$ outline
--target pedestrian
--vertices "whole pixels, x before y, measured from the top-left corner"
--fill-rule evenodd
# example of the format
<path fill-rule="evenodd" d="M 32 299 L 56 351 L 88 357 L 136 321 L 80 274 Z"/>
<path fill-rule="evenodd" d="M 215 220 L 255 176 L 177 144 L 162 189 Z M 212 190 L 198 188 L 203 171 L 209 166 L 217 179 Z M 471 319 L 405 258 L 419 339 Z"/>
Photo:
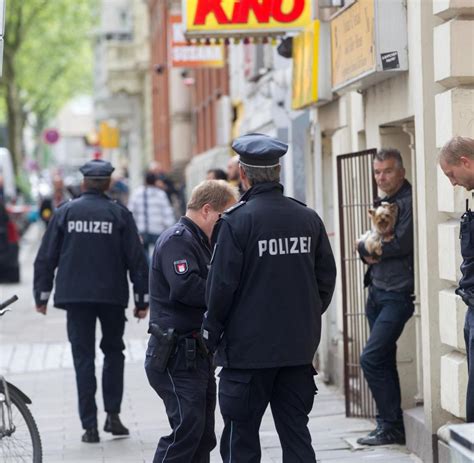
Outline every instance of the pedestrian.
<path fill-rule="evenodd" d="M 260 462 L 259 426 L 269 403 L 283 451 L 283 462 L 316 462 L 307 425 L 316 390 L 312 361 L 320 340 L 321 316 L 329 306 L 334 290 L 336 274 L 335 262 L 323 223 L 315 211 L 295 200 L 284 196 L 280 178 L 279 158 L 286 153 L 288 146 L 277 139 L 259 134 L 248 134 L 234 140 L 232 147 L 240 156 L 239 165 L 240 175 L 246 192 L 239 203 L 225 212 L 216 226 L 213 238 L 215 243 L 206 292 L 207 311 L 204 317 L 202 333 L 209 350 L 216 353 L 215 364 L 223 367 L 219 375 L 219 403 L 225 425 L 220 444 L 223 462 Z"/>
<path fill-rule="evenodd" d="M 169 174 L 165 170 L 161 162 L 157 161 L 150 162 L 149 171 L 155 175 L 155 185 L 159 188 L 166 192 L 169 200 L 177 215 L 184 213 L 186 206 L 184 190 L 184 186 L 173 180 Z"/>
<path fill-rule="evenodd" d="M 59 206 L 64 202 L 71 199 L 71 195 L 67 189 L 65 188 L 63 179 L 60 174 L 55 174 L 52 180 L 52 185 L 53 189 L 52 194 L 42 198 L 39 209 L 41 218 L 46 225 L 47 225 L 55 209 Z"/>
<path fill-rule="evenodd" d="M 227 179 L 230 184 L 238 188 L 240 195 L 243 195 L 245 191 L 242 183 L 239 168 L 239 156 L 235 155 L 228 160 L 227 167 Z"/>
<path fill-rule="evenodd" d="M 151 172 L 146 172 L 144 185 L 139 187 L 133 191 L 128 206 L 134 217 L 142 240 L 147 259 L 149 259 L 149 248 L 154 245 L 161 233 L 172 225 L 175 220 L 174 212 L 165 192 L 159 188 L 155 186 L 155 175 Z"/>
<path fill-rule="evenodd" d="M 474 214 L 467 203 L 466 211 L 461 218 L 460 230 L 461 252 L 463 259 L 461 266 L 462 275 L 456 292 L 468 307 L 465 318 L 464 333 L 468 367 L 468 378 L 466 405 L 466 422 L 474 422 L 474 302 L 474 246 Z M 440 167 L 448 178 L 453 186 L 459 185 L 471 192 L 474 188 L 474 139 L 458 136 L 453 138 L 444 145 L 440 152 L 439 159 Z"/>
<path fill-rule="evenodd" d="M 84 176 L 84 192 L 79 198 L 66 202 L 55 211 L 44 236 L 34 264 L 34 294 L 37 312 L 46 315 L 48 300 L 52 291 L 54 277 L 56 282 L 54 306 L 66 310 L 68 337 L 71 345 L 77 384 L 80 420 L 85 431 L 82 437 L 83 442 L 94 443 L 100 440 L 97 428 L 97 420 L 95 364 L 95 343 L 96 319 L 100 321 L 102 332 L 101 349 L 104 354 L 102 388 L 106 418 L 104 431 L 117 435 L 128 435 L 129 431 L 121 422 L 119 416 L 123 393 L 124 355 L 123 337 L 126 319 L 125 312 L 129 300 L 128 271 L 134 286 L 135 318 L 145 318 L 148 310 L 148 270 L 136 226 L 131 213 L 119 203 L 110 199 L 104 193 L 109 187 L 111 174 L 114 169 L 110 163 L 102 160 L 93 160 L 83 165 L 80 170 Z"/>
<path fill-rule="evenodd" d="M 370 330 L 370 334 L 360 358 L 360 363 L 371 392 L 377 407 L 377 427 L 366 436 L 358 439 L 359 444 L 368 445 L 405 444 L 405 435 L 401 405 L 401 393 L 396 361 L 397 343 L 406 323 L 414 312 L 413 295 L 414 288 L 412 190 L 410 183 L 406 180 L 402 157 L 397 149 L 383 149 L 376 154 L 373 161 L 374 176 L 378 187 L 385 195 L 381 200 L 376 201 L 376 206 L 383 202 L 397 205 L 398 210 L 393 239 L 382 243 L 382 255 L 369 255 L 362 240 L 358 246 L 359 253 L 365 263 L 369 264 L 364 283 L 368 288 L 368 296 L 365 310 Z"/>
<path fill-rule="evenodd" d="M 209 180 L 223 180 L 227 181 L 227 174 L 223 170 L 218 168 L 213 168 L 215 169 L 208 169 L 206 179 Z"/>
<path fill-rule="evenodd" d="M 151 335 L 146 355 L 145 368 L 150 384 L 164 402 L 172 430 L 171 434 L 160 439 L 154 458 L 155 463 L 166 461 L 186 462 L 209 462 L 210 453 L 216 444 L 214 429 L 214 417 L 216 398 L 216 385 L 212 360 L 200 339 L 200 329 L 205 308 L 205 288 L 211 254 L 210 238 L 214 225 L 222 211 L 236 202 L 239 193 L 224 181 L 203 181 L 193 190 L 185 216 L 160 236 L 153 254 L 150 278 L 150 329 Z"/>

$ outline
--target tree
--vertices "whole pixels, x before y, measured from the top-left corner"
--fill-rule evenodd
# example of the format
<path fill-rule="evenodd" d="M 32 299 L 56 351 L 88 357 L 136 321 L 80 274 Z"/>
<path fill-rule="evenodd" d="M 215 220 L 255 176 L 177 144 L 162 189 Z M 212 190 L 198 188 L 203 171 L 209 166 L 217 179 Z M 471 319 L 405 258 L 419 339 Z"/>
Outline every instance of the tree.
<path fill-rule="evenodd" d="M 49 120 L 68 99 L 77 94 L 90 91 L 92 82 L 92 52 L 91 35 L 94 23 L 94 0 L 7 0 L 3 78 L 0 81 L 0 97 L 4 99 L 9 141 L 9 148 L 12 153 L 16 169 L 20 166 L 23 157 L 22 136 L 27 118 L 33 122 L 35 131 L 39 137 Z"/>

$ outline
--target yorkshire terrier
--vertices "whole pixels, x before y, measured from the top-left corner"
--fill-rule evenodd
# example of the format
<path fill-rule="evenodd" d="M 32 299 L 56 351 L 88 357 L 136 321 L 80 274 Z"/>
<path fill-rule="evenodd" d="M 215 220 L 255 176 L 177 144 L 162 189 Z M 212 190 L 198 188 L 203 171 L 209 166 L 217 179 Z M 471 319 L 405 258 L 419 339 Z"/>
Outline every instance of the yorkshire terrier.
<path fill-rule="evenodd" d="M 372 224 L 372 229 L 363 234 L 357 241 L 358 246 L 362 241 L 367 252 L 371 255 L 382 256 L 382 242 L 390 242 L 394 237 L 394 229 L 398 214 L 398 206 L 394 203 L 382 202 L 378 207 L 369 209 L 368 213 L 371 218 Z"/>

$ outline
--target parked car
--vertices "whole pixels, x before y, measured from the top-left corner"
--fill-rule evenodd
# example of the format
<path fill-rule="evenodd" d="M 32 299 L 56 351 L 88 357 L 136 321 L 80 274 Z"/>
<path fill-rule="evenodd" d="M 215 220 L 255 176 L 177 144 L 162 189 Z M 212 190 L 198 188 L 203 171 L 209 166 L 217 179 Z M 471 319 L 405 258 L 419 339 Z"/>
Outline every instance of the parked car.
<path fill-rule="evenodd" d="M 0 283 L 18 283 L 20 279 L 19 250 L 19 241 L 20 237 L 17 226 L 8 214 L 4 205 L 1 201 L 0 204 Z"/>

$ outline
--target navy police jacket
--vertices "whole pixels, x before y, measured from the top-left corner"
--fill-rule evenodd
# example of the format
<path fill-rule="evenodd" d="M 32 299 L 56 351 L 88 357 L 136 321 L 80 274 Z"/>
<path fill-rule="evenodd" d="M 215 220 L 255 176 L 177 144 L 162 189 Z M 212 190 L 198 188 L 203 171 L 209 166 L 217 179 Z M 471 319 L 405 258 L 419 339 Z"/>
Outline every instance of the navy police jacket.
<path fill-rule="evenodd" d="M 216 239 L 207 286 L 206 299 L 208 308 L 203 322 L 202 333 L 211 351 L 217 347 L 215 360 L 217 365 L 232 368 L 261 368 L 291 366 L 310 364 L 320 341 L 321 316 L 330 304 L 335 286 L 336 268 L 333 255 L 323 223 L 315 211 L 298 202 L 283 195 L 283 188 L 278 182 L 256 184 L 242 197 L 242 201 L 224 213 L 212 234 Z"/>
<path fill-rule="evenodd" d="M 57 267 L 55 285 L 54 306 L 64 308 L 73 303 L 99 303 L 127 307 L 129 299 L 128 271 L 134 286 L 134 300 L 136 308 L 144 308 L 148 306 L 148 270 L 145 256 L 132 215 L 124 206 L 98 191 L 90 190 L 74 200 L 66 202 L 55 211 L 45 233 L 34 264 L 34 295 L 37 306 L 46 304 L 53 288 L 54 272 Z"/>
<path fill-rule="evenodd" d="M 155 246 L 150 271 L 150 322 L 158 324 L 162 329 L 175 328 L 180 335 L 200 330 L 205 309 L 205 297 L 206 281 L 211 254 L 209 239 L 199 227 L 188 217 L 181 217 L 179 222 L 162 233 Z"/>

